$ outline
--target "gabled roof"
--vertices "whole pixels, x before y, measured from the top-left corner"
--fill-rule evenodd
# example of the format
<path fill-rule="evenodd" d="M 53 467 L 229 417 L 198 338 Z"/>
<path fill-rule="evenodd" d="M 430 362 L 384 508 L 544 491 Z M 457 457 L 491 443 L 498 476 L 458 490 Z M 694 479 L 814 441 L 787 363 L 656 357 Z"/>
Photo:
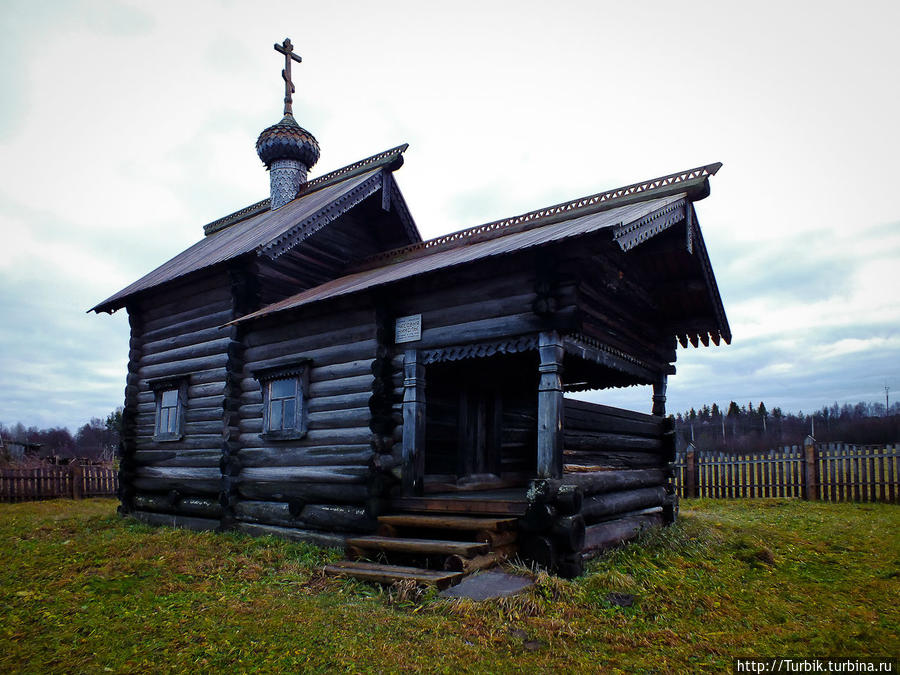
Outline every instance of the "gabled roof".
<path fill-rule="evenodd" d="M 611 240 L 626 252 L 693 215 L 691 202 L 709 195 L 708 177 L 716 173 L 722 164 L 714 164 L 606 192 L 472 228 L 379 254 L 363 261 L 360 270 L 299 293 L 240 318 L 231 323 L 244 322 L 334 298 L 375 288 L 421 275 L 608 229 Z M 715 317 L 710 329 L 729 341 L 731 336 L 699 230 L 696 228 L 697 251 L 705 282 L 709 289 L 710 314 Z"/>
<path fill-rule="evenodd" d="M 401 165 L 405 144 L 325 175 L 304 185 L 295 199 L 274 211 L 269 209 L 269 199 L 259 202 L 206 226 L 203 239 L 88 311 L 111 312 L 124 306 L 127 299 L 135 294 L 249 253 L 276 257 L 339 217 L 366 198 L 382 189 L 397 190 L 388 173 Z M 411 240 L 422 241 L 409 213 L 401 213 L 401 219 Z M 404 200 L 395 198 L 392 202 L 405 212 Z"/>

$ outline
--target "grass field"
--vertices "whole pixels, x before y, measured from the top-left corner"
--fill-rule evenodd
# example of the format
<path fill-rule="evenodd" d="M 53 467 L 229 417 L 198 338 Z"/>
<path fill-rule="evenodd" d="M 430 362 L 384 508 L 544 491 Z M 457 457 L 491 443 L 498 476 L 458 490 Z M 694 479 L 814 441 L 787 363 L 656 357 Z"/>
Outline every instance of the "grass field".
<path fill-rule="evenodd" d="M 401 588 L 385 589 L 322 577 L 321 566 L 337 553 L 275 540 L 152 528 L 116 517 L 112 500 L 67 500 L 0 506 L 0 672 L 368 672 L 419 671 L 458 672 L 730 672 L 733 656 L 898 656 L 900 643 L 900 507 L 888 505 L 827 504 L 774 500 L 683 502 L 680 523 L 593 563 L 587 575 L 571 583 L 541 574 L 532 590 L 511 598 L 480 603 L 447 600 Z"/>

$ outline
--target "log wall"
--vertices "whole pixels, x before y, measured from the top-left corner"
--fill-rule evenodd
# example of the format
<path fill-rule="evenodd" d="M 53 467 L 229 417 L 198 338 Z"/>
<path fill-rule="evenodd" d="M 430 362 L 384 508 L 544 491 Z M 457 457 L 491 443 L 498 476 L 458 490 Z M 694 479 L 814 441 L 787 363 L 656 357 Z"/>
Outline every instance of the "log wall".
<path fill-rule="evenodd" d="M 374 374 L 379 339 L 375 309 L 358 304 L 333 308 L 330 313 L 259 322 L 248 328 L 244 336 L 243 367 L 240 381 L 238 450 L 233 455 L 231 479 L 235 495 L 233 509 L 238 528 L 249 532 L 277 534 L 336 545 L 346 533 L 372 530 L 382 490 L 375 473 L 376 435 L 370 427 L 371 416 L 370 401 L 380 379 Z M 300 360 L 309 360 L 308 425 L 304 438 L 271 442 L 263 439 L 263 393 L 255 372 L 295 364 Z"/>
<path fill-rule="evenodd" d="M 128 307 L 132 330 L 128 384 L 126 389 L 120 487 L 123 509 L 151 522 L 156 514 L 181 515 L 189 519 L 184 522 L 206 529 L 218 528 L 221 509 L 219 502 L 227 365 L 237 351 L 233 334 L 220 326 L 233 318 L 232 288 L 227 273 L 220 271 L 210 273 L 136 301 Z M 149 383 L 158 378 L 184 378 L 186 395 L 183 405 L 183 436 L 177 440 L 164 441 L 154 440 L 156 420 L 156 395 Z"/>
<path fill-rule="evenodd" d="M 677 503 L 672 484 L 672 462 L 674 458 L 674 440 L 670 422 L 665 419 L 631 411 L 566 399 L 565 406 L 566 471 L 560 479 L 532 480 L 526 496 L 528 505 L 523 519 L 522 554 L 527 557 L 566 576 L 579 576 L 582 572 L 585 561 L 608 549 L 636 536 L 646 528 L 674 521 Z"/>

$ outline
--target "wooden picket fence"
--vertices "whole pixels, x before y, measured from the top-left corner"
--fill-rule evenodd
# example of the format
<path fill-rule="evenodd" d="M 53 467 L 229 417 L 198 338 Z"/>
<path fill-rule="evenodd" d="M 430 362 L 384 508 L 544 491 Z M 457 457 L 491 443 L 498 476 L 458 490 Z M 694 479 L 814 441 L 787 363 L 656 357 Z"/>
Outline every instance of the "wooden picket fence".
<path fill-rule="evenodd" d="M 732 498 L 791 497 L 815 500 L 900 502 L 900 453 L 897 445 L 858 445 L 843 443 L 816 443 L 809 439 L 803 445 L 786 446 L 766 452 L 741 455 L 729 455 L 698 450 L 691 445 L 675 458 L 675 485 L 679 497 Z"/>
<path fill-rule="evenodd" d="M 0 502 L 16 502 L 58 498 L 81 498 L 116 495 L 118 486 L 117 470 L 108 466 L 81 465 L 73 464 L 27 469 L 0 469 Z"/>

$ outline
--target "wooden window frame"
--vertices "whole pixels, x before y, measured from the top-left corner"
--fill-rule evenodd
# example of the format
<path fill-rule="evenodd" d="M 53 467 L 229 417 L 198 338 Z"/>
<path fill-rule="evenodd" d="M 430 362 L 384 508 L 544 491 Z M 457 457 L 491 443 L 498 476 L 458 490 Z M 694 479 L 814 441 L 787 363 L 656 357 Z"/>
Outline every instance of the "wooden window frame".
<path fill-rule="evenodd" d="M 170 379 L 150 380 L 149 385 L 155 396 L 154 435 L 152 440 L 156 442 L 169 442 L 182 440 L 184 436 L 185 412 L 187 396 L 187 378 Z M 163 408 L 163 394 L 169 391 L 177 391 L 177 398 L 175 407 L 176 421 L 174 432 L 162 431 L 160 427 Z"/>
<path fill-rule="evenodd" d="M 263 428 L 260 438 L 269 441 L 298 440 L 306 436 L 308 427 L 308 390 L 310 363 L 308 359 L 285 367 L 258 371 L 253 374 L 260 383 L 263 396 Z M 272 406 L 271 385 L 278 380 L 292 380 L 296 383 L 295 390 L 295 419 L 293 426 L 277 429 L 270 429 L 270 418 Z"/>

